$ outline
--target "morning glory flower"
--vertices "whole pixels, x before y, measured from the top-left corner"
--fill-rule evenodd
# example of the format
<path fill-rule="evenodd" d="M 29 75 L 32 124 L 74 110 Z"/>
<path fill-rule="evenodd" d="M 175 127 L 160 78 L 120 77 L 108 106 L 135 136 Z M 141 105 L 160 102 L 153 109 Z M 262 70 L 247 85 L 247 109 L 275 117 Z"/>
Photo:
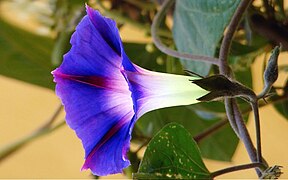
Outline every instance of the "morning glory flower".
<path fill-rule="evenodd" d="M 129 149 L 132 129 L 136 121 L 144 114 L 153 110 L 166 107 L 192 104 L 199 102 L 195 100 L 208 92 L 188 80 L 195 80 L 195 77 L 176 75 L 154 72 L 144 69 L 132 63 L 125 53 L 118 30 L 114 21 L 108 18 L 104 17 L 97 11 L 87 6 L 86 8 L 87 14 L 80 22 L 71 38 L 70 42 L 72 46 L 68 53 L 64 55 L 63 61 L 59 68 L 52 72 L 56 86 L 56 92 L 65 107 L 67 124 L 73 129 L 81 140 L 85 151 L 85 161 L 82 170 L 91 169 L 93 174 L 101 176 L 122 172 L 123 169 L 131 164 L 127 158 L 126 154 Z"/>

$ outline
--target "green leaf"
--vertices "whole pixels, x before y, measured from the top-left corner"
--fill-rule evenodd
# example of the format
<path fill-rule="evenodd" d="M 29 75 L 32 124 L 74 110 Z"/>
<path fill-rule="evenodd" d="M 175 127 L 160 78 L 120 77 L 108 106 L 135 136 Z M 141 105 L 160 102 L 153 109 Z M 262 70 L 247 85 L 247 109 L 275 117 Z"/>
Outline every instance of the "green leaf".
<path fill-rule="evenodd" d="M 184 52 L 199 55 L 204 55 L 214 57 L 216 52 L 216 49 L 223 34 L 224 30 L 231 18 L 240 1 L 241 0 L 223 0 L 219 1 L 211 0 L 203 0 L 199 1 L 189 0 L 181 0 L 176 2 L 174 16 L 173 35 L 177 48 L 180 52 Z M 182 58 L 182 63 L 184 68 L 202 75 L 206 76 L 210 70 L 211 64 L 200 62 L 186 61 Z"/>
<path fill-rule="evenodd" d="M 53 68 L 50 61 L 53 44 L 53 40 L 46 37 L 38 36 L 15 27 L 7 23 L 0 19 L 0 56 L 1 54 L 0 63 L 0 74 L 9 77 L 24 81 L 30 83 L 44 87 L 54 89 L 54 84 L 52 78 L 51 72 Z"/>
<path fill-rule="evenodd" d="M 85 1 L 83 0 L 69 0 L 71 1 L 56 0 L 53 5 L 55 6 L 54 11 L 52 17 L 54 20 L 54 24 L 52 28 L 56 34 L 55 43 L 52 53 L 51 58 L 52 64 L 56 66 L 60 65 L 62 61 L 63 57 L 63 56 L 71 47 L 70 42 L 69 44 L 70 38 L 71 36 L 75 29 L 75 28 L 80 21 L 84 15 L 85 9 L 85 5 L 84 7 Z"/>
<path fill-rule="evenodd" d="M 224 115 L 223 111 L 224 111 L 223 104 L 214 102 L 211 102 L 211 106 L 216 105 L 219 107 L 214 110 L 223 109 L 217 116 L 209 116 L 213 118 L 208 121 L 199 116 L 194 110 L 195 105 L 178 107 L 174 107 L 157 110 L 148 113 L 143 116 L 137 121 L 136 125 L 136 129 L 143 135 L 147 137 L 153 137 L 157 131 L 167 124 L 172 122 L 176 122 L 184 126 L 193 136 L 197 135 L 212 125 L 220 121 Z M 228 123 L 223 127 L 219 131 L 204 139 L 199 144 L 203 157 L 216 160 L 226 161 L 230 161 L 237 147 L 238 141 L 237 137 L 231 128 Z M 200 109 L 202 104 L 206 108 L 210 108 L 210 102 L 208 103 L 198 103 L 198 109 Z M 203 111 L 207 112 L 205 111 L 207 110 L 203 108 Z"/>
<path fill-rule="evenodd" d="M 135 174 L 135 178 L 142 179 L 160 178 L 171 179 L 211 179 L 210 174 L 203 161 L 198 147 L 196 143 L 188 131 L 184 129 L 184 127 L 176 123 L 170 123 L 164 127 L 161 131 L 157 133 L 155 137 L 152 139 L 148 145 L 141 163 L 137 174 Z"/>
<path fill-rule="evenodd" d="M 274 104 L 274 108 L 284 117 L 285 117 L 287 121 L 288 119 L 288 100 L 285 101 L 277 103 Z"/>
<path fill-rule="evenodd" d="M 124 48 L 126 53 L 131 61 L 136 64 L 144 68 L 155 71 L 162 72 L 166 72 L 166 63 L 164 59 L 164 57 L 165 55 L 152 45 L 151 50 L 150 49 L 148 53 L 146 46 L 148 46 L 147 44 L 141 43 L 131 43 L 125 42 L 124 44 Z M 162 58 L 162 60 L 156 60 L 160 58 Z"/>
<path fill-rule="evenodd" d="M 253 89 L 253 85 L 252 74 L 251 67 L 249 68 L 244 69 L 240 70 L 240 69 L 234 71 L 235 75 L 235 79 L 239 82 L 247 87 L 251 88 L 252 89 Z"/>
<path fill-rule="evenodd" d="M 226 113 L 224 103 L 221 101 L 212 101 L 210 102 L 204 102 L 195 104 L 190 106 L 193 111 L 200 117 L 204 120 L 209 120 L 222 119 L 226 117 Z"/>
<path fill-rule="evenodd" d="M 247 87 L 250 87 L 248 88 L 253 89 L 252 74 L 251 67 L 243 69 L 238 69 L 234 71 L 235 77 L 236 80 L 237 78 L 237 81 L 241 83 Z M 243 100 L 239 98 L 236 100 L 238 100 L 238 104 L 241 110 L 245 110 L 249 108 L 250 106 L 250 104 Z"/>
<path fill-rule="evenodd" d="M 169 73 L 174 74 L 178 74 L 182 75 L 185 74 L 183 70 L 183 67 L 180 61 L 178 61 L 180 60 L 171 56 L 167 56 L 166 61 L 166 72 Z"/>
<path fill-rule="evenodd" d="M 126 53 L 131 61 L 136 64 L 146 69 L 152 70 L 153 71 L 169 73 L 174 74 L 179 74 L 183 75 L 184 74 L 182 66 L 178 59 L 174 58 L 163 53 L 157 48 L 152 44 L 137 43 L 129 42 L 124 42 L 124 48 Z"/>
<path fill-rule="evenodd" d="M 138 121 L 136 125 L 137 129 L 139 129 L 141 134 L 148 137 L 151 137 L 164 126 L 168 123 L 173 122 L 179 123 L 188 128 L 189 132 L 194 135 L 199 133 L 213 124 L 217 122 L 222 118 L 226 116 L 224 107 L 223 103 L 219 102 L 211 102 L 207 103 L 199 103 L 195 105 L 183 107 L 176 107 L 163 109 L 154 111 L 144 115 Z M 201 142 L 200 147 L 204 157 L 212 159 L 226 161 L 230 161 L 236 149 L 238 143 L 238 139 L 234 133 L 229 126 L 225 126 L 218 132 L 214 135 L 206 139 Z M 135 63 L 139 65 L 148 69 L 153 70 L 165 72 L 165 64 L 158 64 L 156 60 L 159 56 L 160 57 L 164 55 L 156 49 L 151 52 L 145 51 L 146 44 L 128 43 L 124 43 L 125 50 L 130 59 Z M 206 112 L 209 111 L 210 115 L 209 122 L 205 122 L 204 114 L 198 112 L 194 112 L 195 107 L 193 106 L 198 106 L 198 110 L 202 110 L 202 112 Z M 231 142 L 229 145 L 225 144 L 227 142 Z"/>
<path fill-rule="evenodd" d="M 264 46 L 267 44 L 264 44 L 264 43 L 251 46 L 241 44 L 237 42 L 233 41 L 232 44 L 231 50 L 231 54 L 229 57 L 229 64 L 233 70 L 234 71 L 244 71 L 249 68 L 250 68 L 256 57 L 260 55 L 265 51 Z"/>
<path fill-rule="evenodd" d="M 283 101 L 278 102 L 274 104 L 274 108 L 284 117 L 288 120 L 288 99 L 287 101 L 288 95 L 288 79 L 287 79 L 285 84 L 283 88 L 284 93 L 280 96 L 279 95 L 273 96 L 272 95 L 271 99 L 284 99 L 285 97 L 285 100 Z M 275 89 L 274 88 L 270 91 L 275 92 Z"/>
<path fill-rule="evenodd" d="M 281 19 L 281 21 L 285 21 L 286 19 L 286 15 L 285 11 L 284 0 L 278 0 L 274 2 L 277 9 L 277 5 L 279 10 L 277 11 L 276 10 L 277 16 L 278 14 Z M 279 11 L 279 14 L 278 12 Z"/>

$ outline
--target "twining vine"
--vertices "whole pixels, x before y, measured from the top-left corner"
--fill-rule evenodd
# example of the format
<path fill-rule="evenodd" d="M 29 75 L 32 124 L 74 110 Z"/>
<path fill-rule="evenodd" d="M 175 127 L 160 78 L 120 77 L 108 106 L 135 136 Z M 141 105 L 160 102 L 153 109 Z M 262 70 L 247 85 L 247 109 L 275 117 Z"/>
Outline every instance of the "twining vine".
<path fill-rule="evenodd" d="M 267 169 L 268 166 L 265 160 L 263 161 L 262 153 L 261 148 L 261 131 L 259 115 L 259 108 L 258 101 L 269 93 L 269 91 L 277 78 L 269 84 L 269 87 L 266 86 L 263 90 L 257 97 L 255 93 L 246 94 L 242 94 L 246 100 L 250 103 L 254 116 L 256 132 L 256 144 L 257 150 L 254 146 L 243 119 L 243 117 L 237 104 L 235 99 L 230 97 L 225 97 L 225 106 L 227 117 L 232 128 L 236 134 L 243 142 L 245 146 L 252 163 L 244 165 L 237 166 L 225 169 L 212 173 L 213 177 L 229 172 L 251 168 L 255 168 L 259 178 L 264 177 L 263 170 Z M 182 58 L 197 61 L 201 61 L 210 63 L 218 66 L 220 73 L 229 79 L 233 80 L 233 73 L 229 67 L 228 62 L 228 57 L 233 38 L 234 35 L 245 12 L 253 0 L 245 0 L 241 1 L 237 9 L 232 17 L 222 41 L 219 54 L 219 58 L 215 58 L 198 55 L 194 55 L 185 53 L 181 53 L 177 51 L 167 47 L 162 43 L 157 33 L 157 31 L 166 14 L 169 9 L 175 2 L 175 0 L 165 0 L 159 11 L 155 16 L 151 28 L 151 34 L 154 42 L 156 46 L 164 53 L 177 58 Z M 209 134 L 212 133 L 220 128 L 228 122 L 225 120 L 219 122 L 194 138 L 198 141 Z M 275 76 L 278 76 L 278 72 L 274 72 Z M 276 56 L 273 53 L 272 56 Z M 279 54 L 278 51 L 277 58 Z"/>

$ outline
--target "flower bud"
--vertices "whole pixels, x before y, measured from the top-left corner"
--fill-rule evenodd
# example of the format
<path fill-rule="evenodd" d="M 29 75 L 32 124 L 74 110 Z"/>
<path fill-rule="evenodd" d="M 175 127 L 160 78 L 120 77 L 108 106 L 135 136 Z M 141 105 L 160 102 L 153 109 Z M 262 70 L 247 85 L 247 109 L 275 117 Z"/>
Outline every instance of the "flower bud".
<path fill-rule="evenodd" d="M 192 80 L 191 79 L 192 83 L 193 83 L 208 91 L 209 91 L 209 93 L 197 99 L 197 100 L 202 101 L 211 101 L 220 99 L 226 97 L 254 97 L 256 96 L 254 92 L 250 89 L 244 86 L 238 82 L 229 80 L 229 79 L 222 75 L 216 75 L 205 78 Z M 250 98 L 245 98 L 250 101 Z"/>
<path fill-rule="evenodd" d="M 261 177 L 259 178 L 262 179 L 277 179 L 284 173 L 281 171 L 281 167 L 282 168 L 284 167 L 276 165 L 271 167 L 270 167 L 263 172 Z"/>
<path fill-rule="evenodd" d="M 278 58 L 280 51 L 280 47 L 278 46 L 276 46 L 273 50 L 268 62 L 268 64 L 264 73 L 264 79 L 265 87 L 267 87 L 272 86 L 275 81 L 277 80 L 278 76 Z"/>

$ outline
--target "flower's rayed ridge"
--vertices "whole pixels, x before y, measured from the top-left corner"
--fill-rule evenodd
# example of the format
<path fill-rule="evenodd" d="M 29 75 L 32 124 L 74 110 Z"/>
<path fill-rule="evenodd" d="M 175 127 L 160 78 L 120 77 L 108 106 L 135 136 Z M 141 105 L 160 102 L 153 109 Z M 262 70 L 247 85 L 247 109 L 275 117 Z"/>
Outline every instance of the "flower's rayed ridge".
<path fill-rule="evenodd" d="M 66 122 L 76 133 L 81 140 L 85 151 L 85 162 L 82 169 L 90 169 L 96 175 L 102 176 L 121 172 L 126 167 L 131 164 L 125 155 L 129 149 L 132 129 L 137 119 L 148 111 L 165 107 L 192 104 L 198 102 L 196 99 L 208 93 L 188 80 L 196 79 L 191 77 L 159 73 L 146 70 L 136 65 L 131 63 L 124 51 L 123 45 L 115 22 L 108 18 L 104 17 L 97 11 L 87 6 L 86 8 L 87 14 L 78 25 L 72 37 L 70 42 L 72 46 L 69 52 L 65 55 L 61 66 L 52 72 L 56 86 L 56 93 L 60 98 L 65 108 L 66 114 Z"/>

